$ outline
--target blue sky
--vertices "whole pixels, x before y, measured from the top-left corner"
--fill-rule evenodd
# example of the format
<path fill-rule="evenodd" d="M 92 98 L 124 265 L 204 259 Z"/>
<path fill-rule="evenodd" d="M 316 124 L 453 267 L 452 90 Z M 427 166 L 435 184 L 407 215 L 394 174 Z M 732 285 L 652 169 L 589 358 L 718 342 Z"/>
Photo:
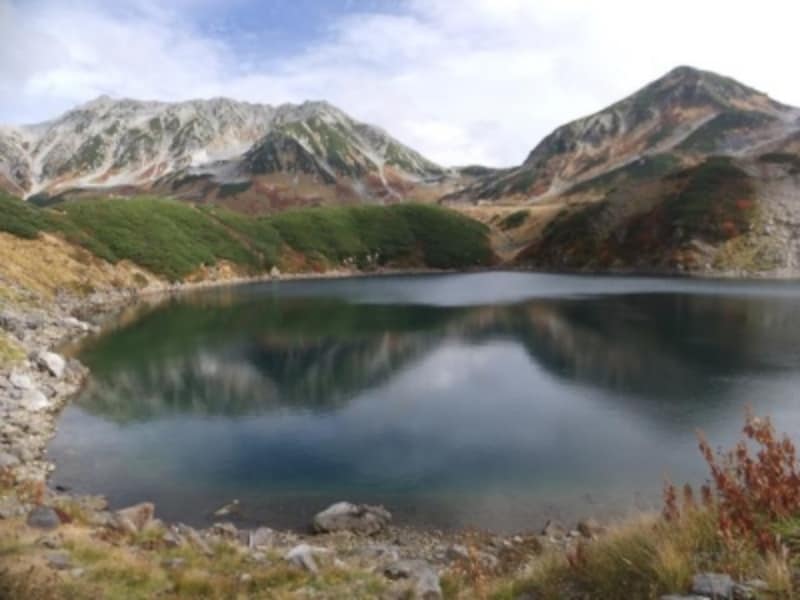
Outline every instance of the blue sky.
<path fill-rule="evenodd" d="M 358 119 L 376 124 L 432 159 L 446 165 L 477 163 L 500 166 L 518 164 L 541 138 L 562 123 L 590 113 L 630 93 L 681 63 L 730 75 L 785 102 L 800 106 L 800 83 L 788 61 L 795 55 L 796 23 L 800 22 L 800 3 L 776 0 L 758 2 L 676 0 L 656 5 L 635 0 L 277 0 L 0 0 L 0 123 L 15 124 L 44 121 L 99 95 L 171 101 L 218 96 L 272 104 L 325 98 Z"/>

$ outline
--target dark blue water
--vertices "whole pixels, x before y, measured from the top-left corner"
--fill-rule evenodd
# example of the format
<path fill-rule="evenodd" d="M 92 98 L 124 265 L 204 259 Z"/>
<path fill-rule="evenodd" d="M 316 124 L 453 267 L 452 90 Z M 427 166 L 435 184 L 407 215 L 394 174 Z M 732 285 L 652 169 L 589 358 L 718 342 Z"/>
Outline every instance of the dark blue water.
<path fill-rule="evenodd" d="M 731 444 L 741 426 L 746 405 L 774 417 L 779 427 L 794 434 L 800 424 L 800 285 L 493 273 L 274 283 L 208 291 L 140 310 L 82 347 L 78 355 L 93 370 L 92 384 L 65 413 L 50 451 L 58 467 L 53 481 L 81 492 L 105 493 L 115 506 L 153 499 L 162 518 L 207 523 L 213 510 L 235 498 L 242 502 L 242 522 L 303 528 L 317 511 L 339 499 L 386 504 L 400 523 L 451 528 L 471 526 L 499 530 L 536 529 L 547 517 L 608 516 L 658 504 L 663 479 L 702 481 L 705 473 L 696 445 L 695 430 L 701 427 L 714 443 Z"/>

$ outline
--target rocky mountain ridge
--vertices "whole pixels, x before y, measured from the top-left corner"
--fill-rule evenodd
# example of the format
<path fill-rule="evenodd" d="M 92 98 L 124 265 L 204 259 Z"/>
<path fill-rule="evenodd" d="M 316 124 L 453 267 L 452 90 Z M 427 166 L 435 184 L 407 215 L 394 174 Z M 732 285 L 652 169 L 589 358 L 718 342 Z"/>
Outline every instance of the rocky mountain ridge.
<path fill-rule="evenodd" d="M 15 194 L 30 198 L 39 195 L 54 196 L 69 190 L 112 191 L 124 190 L 165 192 L 195 200 L 204 200 L 222 187 L 227 195 L 246 191 L 258 176 L 288 175 L 295 180 L 305 176 L 308 184 L 323 186 L 346 186 L 351 195 L 366 198 L 399 196 L 404 187 L 441 176 L 444 170 L 375 127 L 360 123 L 325 101 L 273 106 L 246 103 L 223 98 L 172 103 L 101 97 L 70 111 L 54 120 L 34 125 L 0 128 L 0 186 Z"/>

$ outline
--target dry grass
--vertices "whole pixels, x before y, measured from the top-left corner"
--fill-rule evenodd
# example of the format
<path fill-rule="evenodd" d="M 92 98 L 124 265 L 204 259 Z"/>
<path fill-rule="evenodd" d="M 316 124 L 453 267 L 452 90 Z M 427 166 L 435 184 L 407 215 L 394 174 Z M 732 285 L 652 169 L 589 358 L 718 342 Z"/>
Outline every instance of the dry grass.
<path fill-rule="evenodd" d="M 63 542 L 63 550 L 69 553 L 74 567 L 84 570 L 78 578 L 68 571 L 56 572 L 47 566 L 44 557 L 45 549 L 37 542 L 42 533 L 27 529 L 21 520 L 0 521 L 0 598 L 22 598 L 33 600 L 102 598 L 106 600 L 149 600 L 156 597 L 172 600 L 251 598 L 256 599 L 280 599 L 316 597 L 366 599 L 378 597 L 386 590 L 386 583 L 380 575 L 367 570 L 326 565 L 315 575 L 287 564 L 278 553 L 269 554 L 266 561 L 257 563 L 234 546 L 223 542 L 213 546 L 213 556 L 207 556 L 189 547 L 167 548 L 155 534 L 148 537 L 97 536 L 91 529 L 78 523 L 63 526 L 57 531 Z M 174 567 L 164 562 L 169 559 L 181 559 Z"/>
<path fill-rule="evenodd" d="M 24 239 L 0 232 L 0 280 L 14 284 L 39 296 L 46 300 L 52 298 L 60 289 L 84 296 L 97 290 L 115 287 L 141 288 L 145 281 L 155 283 L 158 279 L 129 263 L 110 264 L 95 257 L 81 248 L 69 244 L 52 235 L 42 235 L 36 239 Z M 16 293 L 14 298 L 7 298 L 12 302 L 19 301 L 21 297 Z"/>
<path fill-rule="evenodd" d="M 4 331 L 0 330 L 0 368 L 9 367 L 25 358 L 25 353 L 23 349 L 7 334 Z"/>

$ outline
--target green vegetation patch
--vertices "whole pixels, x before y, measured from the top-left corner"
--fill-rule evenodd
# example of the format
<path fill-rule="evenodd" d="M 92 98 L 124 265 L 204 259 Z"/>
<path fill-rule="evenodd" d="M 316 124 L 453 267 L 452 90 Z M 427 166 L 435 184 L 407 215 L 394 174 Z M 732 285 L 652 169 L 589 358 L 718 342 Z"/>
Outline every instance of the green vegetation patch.
<path fill-rule="evenodd" d="M 734 131 L 762 126 L 776 119 L 770 115 L 754 111 L 724 111 L 697 129 L 691 134 L 679 145 L 679 149 L 700 152 L 713 152 L 718 149 L 719 144 L 724 141 L 725 136 Z"/>
<path fill-rule="evenodd" d="M 500 222 L 499 227 L 504 230 L 516 229 L 526 222 L 529 216 L 529 210 L 523 210 L 514 211 L 514 212 L 504 217 Z"/>
<path fill-rule="evenodd" d="M 72 203 L 64 207 L 69 219 L 99 243 L 101 257 L 113 262 L 127 259 L 154 272 L 175 280 L 182 279 L 203 265 L 212 265 L 221 259 L 255 268 L 259 266 L 259 261 L 243 242 L 231 236 L 222 225 L 192 206 L 169 200 L 142 197 L 134 199 L 105 199 Z M 98 253 L 97 248 L 91 251 Z"/>
<path fill-rule="evenodd" d="M 780 152 L 762 154 L 758 160 L 763 163 L 778 164 L 787 166 L 792 174 L 800 174 L 800 156 L 796 154 Z"/>
<path fill-rule="evenodd" d="M 664 204 L 667 219 L 674 228 L 680 229 L 680 237 L 687 239 L 698 237 L 711 241 L 723 241 L 740 234 L 748 229 L 752 221 L 754 206 L 754 190 L 750 180 L 746 173 L 734 165 L 729 158 L 712 157 L 700 165 L 677 173 L 675 178 L 684 180 L 680 191 L 668 198 Z"/>
<path fill-rule="evenodd" d="M 432 205 L 357 206 L 309 208 L 289 211 L 269 217 L 250 217 L 213 206 L 199 207 L 167 199 L 144 197 L 128 199 L 89 199 L 63 203 L 57 209 L 42 209 L 5 194 L 0 194 L 1 230 L 23 238 L 34 239 L 41 231 L 55 233 L 112 263 L 128 260 L 170 280 L 181 280 L 200 268 L 226 260 L 254 273 L 261 272 L 279 263 L 284 249 L 289 248 L 330 267 L 346 263 L 364 268 L 379 265 L 426 266 L 437 268 L 457 268 L 490 264 L 494 258 L 485 226 L 453 211 Z"/>
<path fill-rule="evenodd" d="M 223 184 L 221 185 L 217 194 L 219 198 L 224 198 L 236 195 L 247 191 L 252 187 L 252 182 L 248 180 L 248 181 L 229 183 Z"/>
<path fill-rule="evenodd" d="M 40 231 L 48 228 L 48 222 L 47 215 L 35 207 L 31 206 L 17 198 L 0 191 L 0 230 L 22 238 L 33 239 L 37 237 Z"/>
<path fill-rule="evenodd" d="M 24 350 L 4 332 L 0 330 L 0 367 L 6 367 L 14 364 L 24 359 L 26 355 Z"/>

